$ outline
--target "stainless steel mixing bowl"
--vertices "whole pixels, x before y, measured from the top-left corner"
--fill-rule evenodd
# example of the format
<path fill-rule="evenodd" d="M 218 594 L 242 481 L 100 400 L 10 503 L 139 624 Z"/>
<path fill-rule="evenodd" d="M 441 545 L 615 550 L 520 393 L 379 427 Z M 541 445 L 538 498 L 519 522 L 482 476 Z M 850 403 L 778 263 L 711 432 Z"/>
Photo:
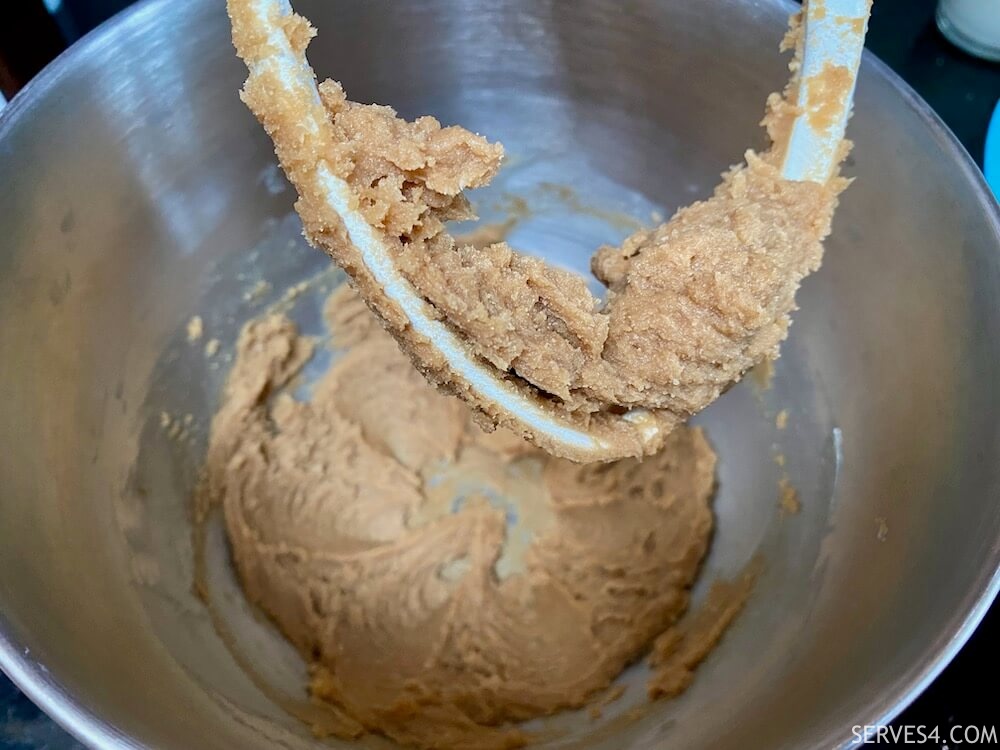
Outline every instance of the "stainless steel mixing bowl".
<path fill-rule="evenodd" d="M 245 610 L 217 528 L 209 527 L 208 571 L 218 623 L 193 594 L 189 496 L 236 330 L 288 287 L 321 271 L 327 262 L 298 239 L 290 192 L 274 168 L 270 145 L 235 94 L 245 74 L 232 52 L 222 0 L 149 0 L 85 39 L 41 75 L 0 117 L 0 667 L 57 720 L 94 747 L 227 748 L 319 747 L 307 730 L 281 707 L 302 688 L 303 665 L 268 625 Z M 845 195 L 823 269 L 804 285 L 793 331 L 770 390 L 741 384 L 702 418 L 721 455 L 718 530 L 702 581 L 736 572 L 759 554 L 765 569 L 749 606 L 681 699 L 656 705 L 634 722 L 617 718 L 639 690 L 597 722 L 576 713 L 557 718 L 551 747 L 827 748 L 852 741 L 852 725 L 889 720 L 925 686 L 962 644 L 997 590 L 1000 555 L 1000 231 L 997 208 L 967 155 L 925 105 L 874 58 L 865 60 L 851 132 L 857 144 L 849 171 L 858 181 Z M 394 103 L 405 116 L 428 112 L 503 140 L 512 157 L 497 186 L 477 197 L 486 218 L 499 216 L 510 193 L 529 197 L 537 208 L 514 231 L 514 243 L 584 269 L 588 249 L 708 192 L 722 170 L 756 142 L 764 96 L 784 83 L 786 62 L 775 53 L 790 6 L 778 0 L 495 0 L 299 0 L 321 32 L 311 57 L 321 73 L 341 77 L 355 98 Z M 777 484 L 784 469 L 802 497 L 801 514 L 781 516 Z M 316 326 L 317 286 L 293 310 L 306 329 Z M 189 344 L 184 324 L 196 312 L 205 320 L 205 339 Z M 207 358 L 201 348 L 208 337 L 221 340 L 221 353 Z M 776 429 L 774 416 L 787 408 L 788 429 Z"/>

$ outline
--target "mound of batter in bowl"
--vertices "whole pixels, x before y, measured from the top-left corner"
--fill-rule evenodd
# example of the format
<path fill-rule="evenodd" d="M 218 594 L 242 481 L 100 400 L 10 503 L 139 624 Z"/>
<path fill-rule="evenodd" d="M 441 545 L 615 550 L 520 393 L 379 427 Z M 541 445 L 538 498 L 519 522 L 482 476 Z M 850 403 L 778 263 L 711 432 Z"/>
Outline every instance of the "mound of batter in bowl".
<path fill-rule="evenodd" d="M 313 353 L 315 342 L 299 335 L 288 318 L 274 313 L 249 322 L 242 334 L 221 407 L 213 422 L 200 500 L 222 506 L 237 568 L 249 599 L 268 613 L 311 665 L 311 692 L 336 712 L 332 731 L 346 738 L 377 732 L 404 744 L 428 748 L 504 748 L 524 745 L 529 736 L 512 724 L 596 701 L 623 670 L 652 650 L 651 697 L 680 693 L 740 606 L 730 607 L 704 629 L 691 631 L 678 626 L 711 535 L 716 456 L 700 429 L 682 426 L 672 432 L 663 451 L 647 459 L 583 465 L 552 457 L 507 431 L 482 432 L 461 402 L 442 395 L 423 379 L 355 293 L 341 285 L 328 300 L 326 316 L 337 356 L 306 402 L 284 392 Z"/>

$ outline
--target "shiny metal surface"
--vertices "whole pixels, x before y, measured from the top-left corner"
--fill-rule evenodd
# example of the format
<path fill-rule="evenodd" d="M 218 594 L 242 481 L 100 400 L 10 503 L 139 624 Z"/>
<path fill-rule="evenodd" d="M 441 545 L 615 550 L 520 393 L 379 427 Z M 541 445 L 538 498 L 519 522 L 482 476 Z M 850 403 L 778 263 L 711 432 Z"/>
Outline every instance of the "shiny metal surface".
<path fill-rule="evenodd" d="M 294 694 L 303 667 L 275 633 L 241 605 L 216 528 L 209 538 L 209 577 L 227 643 L 193 593 L 189 495 L 236 330 L 288 286 L 324 270 L 326 260 L 301 245 L 291 213 L 292 196 L 274 170 L 269 143 L 235 95 L 244 75 L 231 50 L 222 2 L 151 0 L 111 23 L 61 58 L 0 114 L 0 667 L 53 716 L 93 747 L 308 748 L 322 746 L 273 699 Z M 845 196 L 823 270 L 804 285 L 793 331 L 769 391 L 741 384 L 702 417 L 721 456 L 718 531 L 702 581 L 738 571 L 759 553 L 766 568 L 747 610 L 680 700 L 656 705 L 635 722 L 560 717 L 552 748 L 828 748 L 851 740 L 851 726 L 892 717 L 924 686 L 960 646 L 1000 585 L 1000 305 L 1000 230 L 997 209 L 971 163 L 933 114 L 875 60 L 862 67 L 851 133 L 857 144 L 850 172 L 859 179 Z M 338 75 L 355 98 L 392 103 L 406 116 L 429 112 L 504 140 L 512 159 L 497 185 L 477 197 L 486 218 L 500 216 L 511 193 L 537 200 L 537 210 L 514 230 L 513 243 L 581 269 L 592 246 L 708 193 L 721 171 L 761 138 L 756 126 L 765 96 L 786 79 L 785 61 L 775 53 L 788 7 L 777 0 L 610 0 L 299 1 L 322 32 L 311 57 L 321 74 Z M 803 500 L 801 515 L 779 515 L 777 450 Z M 223 349 L 210 359 L 186 339 L 185 323 L 196 312 Z M 160 414 L 192 415 L 191 436 L 173 440 L 160 425 Z M 316 325 L 317 287 L 298 302 L 294 312 L 306 328 Z M 789 412 L 788 429 L 773 426 L 781 409 Z M 238 659 L 254 663 L 253 680 Z"/>

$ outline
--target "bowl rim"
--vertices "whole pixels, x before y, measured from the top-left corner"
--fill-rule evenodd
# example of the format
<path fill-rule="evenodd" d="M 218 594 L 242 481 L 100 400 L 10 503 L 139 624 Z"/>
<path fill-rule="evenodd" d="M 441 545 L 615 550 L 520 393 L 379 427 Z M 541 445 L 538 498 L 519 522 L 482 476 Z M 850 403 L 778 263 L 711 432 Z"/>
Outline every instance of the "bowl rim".
<path fill-rule="evenodd" d="M 998 537 L 990 550 L 988 566 L 984 566 L 966 597 L 968 605 L 964 611 L 957 611 L 907 675 L 897 680 L 854 726 L 887 725 L 902 713 L 944 670 L 973 634 L 1000 593 L 1000 541 Z M 42 711 L 77 740 L 96 750 L 130 749 L 148 750 L 148 746 L 140 744 L 71 695 L 43 663 L 32 658 L 30 651 L 13 640 L 8 619 L 0 611 L 0 670 Z M 82 37 L 56 57 L 0 110 L 0 144 L 8 130 L 74 66 L 75 59 L 86 51 L 104 45 L 118 29 L 156 15 L 161 5 L 170 5 L 174 0 L 138 0 Z M 957 167 L 973 190 L 996 235 L 1000 238 L 1000 205 L 968 151 L 939 116 L 908 83 L 866 48 L 863 58 L 864 74 L 881 76 L 916 115 L 927 129 L 937 145 L 954 156 Z M 858 746 L 857 737 L 848 726 L 842 731 L 833 728 L 811 742 L 813 748 L 845 748 Z M 792 0 L 771 0 L 789 13 L 797 7 Z"/>

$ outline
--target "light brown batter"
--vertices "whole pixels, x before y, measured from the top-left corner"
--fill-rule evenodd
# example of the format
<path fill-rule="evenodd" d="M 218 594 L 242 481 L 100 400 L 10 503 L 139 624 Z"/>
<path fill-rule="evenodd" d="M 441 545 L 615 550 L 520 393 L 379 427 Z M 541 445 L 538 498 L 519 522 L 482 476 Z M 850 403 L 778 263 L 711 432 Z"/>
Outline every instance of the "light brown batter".
<path fill-rule="evenodd" d="M 508 724 L 601 700 L 601 692 L 656 641 L 651 696 L 679 693 L 742 603 L 742 597 L 717 608 L 706 628 L 677 627 L 711 535 L 715 455 L 699 428 L 678 427 L 656 457 L 584 466 L 551 457 L 505 430 L 486 434 L 471 422 L 465 405 L 438 393 L 424 381 L 356 295 L 343 285 L 332 296 L 326 310 L 334 345 L 346 348 L 304 403 L 283 392 L 316 346 L 279 314 L 252 321 L 241 336 L 222 405 L 213 423 L 200 501 L 222 505 L 236 563 L 248 597 L 267 612 L 312 665 L 311 691 L 338 711 L 336 733 L 349 738 L 376 731 L 405 744 L 431 748 L 503 748 L 523 745 L 528 736 Z"/>
<path fill-rule="evenodd" d="M 462 191 L 488 183 L 501 164 L 502 147 L 459 127 L 443 128 L 430 116 L 406 123 L 389 107 L 351 103 L 338 83 L 329 80 L 319 87 L 330 131 L 316 136 L 315 152 L 304 146 L 312 136 L 296 126 L 303 112 L 276 92 L 281 88 L 262 73 L 249 79 L 242 96 L 274 139 L 285 170 L 301 191 L 297 207 L 309 237 L 349 273 L 362 295 L 421 371 L 446 391 L 461 395 L 491 424 L 513 427 L 542 447 L 574 459 L 570 449 L 532 431 L 459 378 L 437 348 L 412 329 L 402 311 L 377 284 L 319 190 L 301 188 L 315 183 L 311 171 L 318 159 L 348 184 L 366 220 L 385 241 L 395 265 L 440 318 L 462 337 L 469 349 L 546 409 L 561 410 L 578 426 L 598 431 L 617 445 L 615 456 L 655 451 L 657 444 L 642 444 L 618 416 L 636 406 L 650 409 L 663 434 L 710 403 L 757 363 L 777 357 L 802 278 L 819 267 L 837 198 L 848 182 L 835 173 L 826 184 L 782 181 L 779 170 L 795 105 L 797 80 L 770 98 L 764 122 L 773 146 L 762 153 L 746 152 L 745 162 L 729 170 L 711 198 L 681 209 L 661 227 L 632 234 L 620 248 L 602 247 L 591 260 L 594 274 L 608 286 L 607 302 L 600 305 L 581 278 L 518 253 L 502 242 L 481 248 L 455 242 L 445 223 L 474 216 Z M 268 55 L 242 3 L 230 1 L 234 41 L 244 60 Z M 294 15 L 284 23 L 295 50 L 302 51 L 313 32 L 304 20 Z M 815 81 L 831 89 L 843 81 L 831 74 Z M 798 18 L 785 47 L 799 43 Z"/>

